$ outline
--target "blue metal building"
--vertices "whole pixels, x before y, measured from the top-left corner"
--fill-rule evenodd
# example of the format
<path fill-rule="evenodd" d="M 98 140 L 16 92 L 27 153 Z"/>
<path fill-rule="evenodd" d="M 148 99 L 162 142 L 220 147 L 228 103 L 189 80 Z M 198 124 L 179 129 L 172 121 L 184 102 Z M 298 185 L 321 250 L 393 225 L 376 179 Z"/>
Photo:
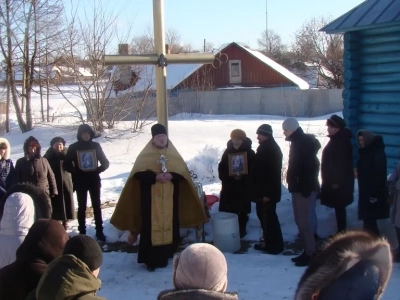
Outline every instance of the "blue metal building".
<path fill-rule="evenodd" d="M 386 146 L 386 152 L 388 159 L 388 171 L 391 172 L 399 159 L 400 137 L 400 0 L 367 0 L 345 14 L 324 27 L 321 31 L 331 34 L 344 33 L 344 70 L 345 88 L 343 92 L 343 101 L 344 107 L 343 114 L 346 122 L 356 137 L 357 130 L 364 129 L 370 130 L 376 134 L 382 135 Z M 355 137 L 353 143 L 355 156 L 358 152 Z"/>

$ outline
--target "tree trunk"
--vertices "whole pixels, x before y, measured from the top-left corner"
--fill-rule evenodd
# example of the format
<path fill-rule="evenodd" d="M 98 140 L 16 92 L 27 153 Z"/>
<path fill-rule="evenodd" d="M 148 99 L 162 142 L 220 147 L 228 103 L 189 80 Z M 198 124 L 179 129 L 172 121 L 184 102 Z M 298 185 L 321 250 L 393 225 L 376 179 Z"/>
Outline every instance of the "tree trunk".
<path fill-rule="evenodd" d="M 6 131 L 7 133 L 10 132 L 10 123 L 9 119 L 10 111 L 10 93 L 9 76 L 9 72 L 7 72 L 6 77 L 7 90 L 6 101 L 6 125 Z"/>

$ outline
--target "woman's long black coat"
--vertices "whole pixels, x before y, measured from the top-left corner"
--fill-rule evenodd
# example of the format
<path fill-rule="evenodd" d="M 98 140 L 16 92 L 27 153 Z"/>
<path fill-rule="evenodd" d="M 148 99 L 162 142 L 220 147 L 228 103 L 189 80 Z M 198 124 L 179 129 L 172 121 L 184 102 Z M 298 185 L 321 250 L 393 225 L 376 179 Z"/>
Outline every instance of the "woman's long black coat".
<path fill-rule="evenodd" d="M 66 221 L 67 220 L 75 219 L 75 208 L 73 196 L 73 188 L 71 174 L 65 171 L 63 167 L 63 162 L 65 158 L 67 151 L 66 147 L 61 153 L 56 151 L 50 147 L 46 152 L 44 156 L 48 161 L 53 171 L 56 181 L 58 195 L 52 198 L 51 199 L 53 210 L 53 214 L 52 218 L 58 220 Z"/>
<path fill-rule="evenodd" d="M 339 130 L 334 136 L 329 136 L 330 140 L 323 150 L 321 162 L 321 177 L 322 179 L 320 199 L 322 204 L 329 207 L 345 207 L 353 202 L 354 186 L 353 155 L 351 142 L 352 134 L 350 130 L 346 128 Z"/>
<path fill-rule="evenodd" d="M 358 216 L 360 220 L 377 219 L 384 219 L 389 217 L 389 204 L 387 203 L 388 191 L 386 184 L 387 180 L 387 162 L 386 155 L 384 151 L 385 147 L 381 136 L 375 135 L 370 144 L 359 150 L 359 158 L 357 166 L 359 191 L 358 212 Z"/>
<path fill-rule="evenodd" d="M 252 142 L 248 137 L 237 150 L 234 148 L 230 139 L 227 144 L 227 148 L 223 154 L 218 167 L 219 178 L 222 182 L 222 187 L 221 191 L 219 209 L 220 211 L 236 213 L 250 213 L 251 209 L 251 183 L 249 175 L 242 175 L 237 179 L 233 176 L 229 176 L 229 154 L 243 152 L 247 152 L 248 170 L 250 169 L 255 157 L 255 153 L 251 148 Z"/>

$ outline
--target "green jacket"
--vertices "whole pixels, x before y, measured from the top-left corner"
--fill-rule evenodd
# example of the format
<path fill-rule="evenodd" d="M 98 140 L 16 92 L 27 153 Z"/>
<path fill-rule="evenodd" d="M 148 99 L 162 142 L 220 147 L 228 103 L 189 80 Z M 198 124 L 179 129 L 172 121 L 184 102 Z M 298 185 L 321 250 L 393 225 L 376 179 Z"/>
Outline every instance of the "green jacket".
<path fill-rule="evenodd" d="M 66 300 L 105 300 L 105 298 L 98 297 L 94 294 L 100 289 L 101 284 L 100 280 L 95 277 L 84 263 L 73 255 L 65 255 L 53 260 L 48 266 L 46 271 L 41 278 L 36 289 L 31 292 L 26 300 Z"/>

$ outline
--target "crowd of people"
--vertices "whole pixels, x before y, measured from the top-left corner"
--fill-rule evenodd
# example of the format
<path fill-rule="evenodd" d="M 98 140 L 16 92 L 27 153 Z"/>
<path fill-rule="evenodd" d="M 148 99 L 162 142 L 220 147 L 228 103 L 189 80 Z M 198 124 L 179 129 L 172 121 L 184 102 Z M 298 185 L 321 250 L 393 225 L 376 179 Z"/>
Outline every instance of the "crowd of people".
<path fill-rule="evenodd" d="M 77 142 L 71 144 L 69 148 L 65 147 L 66 141 L 61 137 L 53 137 L 46 152 L 42 157 L 40 143 L 35 137 L 31 136 L 26 139 L 23 146 L 24 156 L 16 161 L 15 167 L 10 157 L 11 149 L 9 142 L 5 138 L 0 138 L 0 200 L 0 206 L 8 210 L 1 210 L 2 220 L 13 219 L 13 214 L 18 218 L 25 218 L 16 212 L 28 210 L 36 214 L 36 219 L 46 215 L 50 213 L 50 217 L 61 222 L 65 229 L 68 229 L 68 221 L 75 219 L 75 207 L 73 193 L 76 192 L 78 203 L 78 218 L 80 234 L 86 234 L 86 217 L 87 193 L 89 192 L 92 203 L 96 228 L 96 237 L 102 241 L 106 240 L 103 231 L 103 224 L 100 198 L 101 180 L 99 174 L 109 168 L 109 163 L 100 145 L 93 141 L 94 133 L 88 124 L 79 125 L 77 136 Z M 35 206 L 29 201 L 24 201 L 31 192 L 24 193 L 26 189 L 33 190 L 29 185 L 37 187 L 44 197 L 33 197 Z M 20 202 L 13 201 L 9 196 L 18 192 L 22 194 Z M 50 212 L 42 214 L 43 210 L 38 209 L 39 206 L 47 206 L 41 202 L 47 203 Z M 92 168 L 87 169 L 84 160 L 87 156 L 91 159 Z M 0 229 L 0 237 L 5 234 L 3 225 Z"/>
<path fill-rule="evenodd" d="M 344 232 L 347 228 L 347 220 L 346 207 L 353 202 L 355 176 L 357 176 L 359 192 L 358 205 L 358 218 L 363 221 L 365 231 L 380 237 L 377 220 L 390 218 L 390 204 L 393 203 L 392 216 L 400 245 L 400 163 L 388 181 L 385 148 L 382 136 L 374 134 L 367 130 L 360 130 L 355 138 L 359 149 L 357 163 L 353 164 L 352 135 L 343 118 L 333 114 L 326 122 L 329 141 L 322 151 L 321 163 L 317 155 L 322 146 L 314 135 L 305 133 L 295 118 L 287 118 L 282 124 L 283 134 L 290 145 L 286 177 L 287 188 L 291 194 L 294 218 L 299 231 L 300 240 L 304 250 L 302 254 L 292 259 L 296 266 L 308 266 L 316 250 L 316 242 L 319 238 L 317 231 L 316 200 L 320 199 L 322 204 L 335 210 L 337 229 L 336 234 Z M 240 128 L 232 131 L 218 168 L 219 176 L 222 183 L 219 210 L 237 214 L 240 236 L 245 237 L 251 202 L 255 202 L 257 214 L 263 233 L 259 243 L 254 244 L 255 249 L 274 255 L 281 253 L 284 249 L 281 227 L 276 212 L 276 206 L 281 199 L 281 194 L 283 157 L 281 149 L 274 139 L 272 128 L 269 124 L 262 124 L 256 131 L 259 144 L 255 153 L 252 149 L 252 142 Z M 244 172 L 232 172 L 231 166 L 233 158 L 238 155 L 245 156 L 246 165 Z M 394 258 L 400 262 L 400 249 Z M 321 173 L 321 182 L 318 181 Z"/>
<path fill-rule="evenodd" d="M 304 251 L 292 260 L 296 266 L 308 266 L 298 285 L 295 299 L 375 299 L 382 294 L 390 277 L 392 262 L 391 246 L 380 235 L 376 220 L 390 217 L 390 204 L 393 204 L 392 217 L 400 242 L 400 164 L 387 181 L 383 138 L 365 130 L 359 131 L 356 136 L 359 152 L 356 170 L 353 169 L 352 136 L 343 119 L 334 114 L 326 122 L 330 142 L 323 149 L 321 163 L 316 155 L 322 146 L 315 136 L 305 133 L 295 118 L 287 118 L 282 125 L 283 132 L 290 145 L 286 181 L 292 200 L 294 218 Z M 25 156 L 17 160 L 15 167 L 10 157 L 11 148 L 7 140 L 0 138 L 0 188 L 0 299 L 103 299 L 95 295 L 101 286 L 98 277 L 102 261 L 102 252 L 99 243 L 86 235 L 86 205 L 89 192 L 94 212 L 97 240 L 105 241 L 100 203 L 101 180 L 99 174 L 109 168 L 109 163 L 99 144 L 92 141 L 95 133 L 87 124 L 78 127 L 77 142 L 66 148 L 64 138 L 54 137 L 45 155 L 41 156 L 41 146 L 36 138 L 30 137 L 23 143 Z M 167 267 L 169 258 L 173 258 L 173 289 L 160 292 L 158 299 L 239 299 L 236 292 L 227 292 L 227 265 L 224 255 L 214 246 L 204 243 L 193 244 L 174 257 L 180 243 L 179 229 L 199 227 L 209 219 L 193 184 L 187 165 L 168 137 L 166 128 L 159 123 L 151 127 L 152 138 L 138 156 L 122 192 L 110 222 L 118 229 L 130 231 L 129 242 L 134 244 L 139 238 L 138 263 L 144 263 L 149 271 Z M 241 238 L 245 237 L 251 202 L 255 202 L 257 214 L 263 232 L 259 242 L 254 245 L 255 249 L 274 255 L 281 253 L 284 249 L 283 237 L 276 209 L 281 197 L 283 158 L 282 151 L 274 139 L 272 127 L 263 123 L 256 131 L 259 144 L 256 151 L 252 151 L 252 142 L 241 129 L 233 130 L 218 167 L 219 177 L 222 183 L 219 210 L 237 214 Z M 318 223 L 315 209 L 317 198 L 323 204 L 336 210 L 337 231 L 317 252 L 316 245 Z M 346 206 L 353 202 L 354 180 L 356 175 L 359 183 L 358 216 L 364 223 L 364 231 L 347 231 Z M 67 234 L 68 221 L 74 217 L 73 191 L 77 194 L 79 235 L 71 238 Z M 393 259 L 399 261 L 400 252 Z M 322 182 L 318 181 L 320 171 Z"/>

